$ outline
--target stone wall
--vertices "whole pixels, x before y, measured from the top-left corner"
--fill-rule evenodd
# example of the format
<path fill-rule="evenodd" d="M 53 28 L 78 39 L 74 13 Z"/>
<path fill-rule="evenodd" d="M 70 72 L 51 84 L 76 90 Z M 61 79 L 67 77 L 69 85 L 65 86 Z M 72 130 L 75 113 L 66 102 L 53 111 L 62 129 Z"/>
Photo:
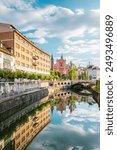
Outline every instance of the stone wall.
<path fill-rule="evenodd" d="M 48 81 L 34 80 L 30 80 L 22 79 L 24 80 L 19 81 L 21 80 L 17 80 L 13 82 L 0 82 L 0 99 L 2 99 L 2 98 L 11 96 L 15 95 L 29 91 L 33 91 L 32 90 L 44 87 L 48 88 L 49 84 Z"/>
<path fill-rule="evenodd" d="M 39 88 L 40 86 L 40 82 L 38 81 L 18 81 L 20 82 L 16 81 L 18 82 L 0 82 L 0 97 L 5 97 L 10 96 L 16 94 L 18 94 L 24 92 L 29 91 L 33 89 Z"/>
<path fill-rule="evenodd" d="M 38 101 L 47 96 L 48 96 L 48 89 L 46 88 L 40 88 L 42 89 L 37 88 L 39 89 L 34 89 L 34 90 L 22 93 L 8 97 L 6 97 L 1 100 L 0 101 L 0 121 L 1 121 L 12 115 L 17 112 L 31 104 L 32 104 L 37 101 Z"/>
<path fill-rule="evenodd" d="M 26 114 L 30 112 L 42 104 L 48 102 L 48 96 L 45 97 L 41 99 L 42 100 L 37 101 L 34 103 L 26 107 L 19 111 L 18 111 L 12 115 L 1 122 L 0 123 L 0 132 L 11 125 L 12 124 L 14 123 L 22 117 L 26 115 Z M 7 114 L 6 116 L 4 111 L 4 114 L 7 118 Z"/>

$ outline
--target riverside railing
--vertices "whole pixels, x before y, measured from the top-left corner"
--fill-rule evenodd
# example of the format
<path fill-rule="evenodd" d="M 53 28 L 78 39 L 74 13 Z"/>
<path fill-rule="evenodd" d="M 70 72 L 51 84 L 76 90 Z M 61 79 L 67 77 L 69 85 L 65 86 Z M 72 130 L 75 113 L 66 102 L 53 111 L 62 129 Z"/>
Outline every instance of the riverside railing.
<path fill-rule="evenodd" d="M 40 81 L 18 81 L 20 82 L 17 81 L 15 82 L 0 82 L 0 97 L 5 97 L 14 95 L 29 91 L 39 88 L 41 88 L 40 83 Z"/>

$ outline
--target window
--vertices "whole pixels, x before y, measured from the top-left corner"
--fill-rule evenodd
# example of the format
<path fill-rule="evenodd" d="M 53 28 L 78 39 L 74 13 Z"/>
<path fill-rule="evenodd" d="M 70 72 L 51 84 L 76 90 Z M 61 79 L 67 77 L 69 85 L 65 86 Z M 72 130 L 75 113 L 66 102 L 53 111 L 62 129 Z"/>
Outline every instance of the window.
<path fill-rule="evenodd" d="M 16 65 L 20 65 L 20 61 L 17 61 L 16 59 Z"/>
<path fill-rule="evenodd" d="M 22 134 L 25 133 L 25 128 L 22 132 Z"/>
<path fill-rule="evenodd" d="M 26 67 L 29 68 L 29 66 L 30 65 L 26 64 Z"/>
<path fill-rule="evenodd" d="M 22 139 L 22 143 L 25 139 L 25 138 L 24 136 Z"/>
<path fill-rule="evenodd" d="M 29 50 L 26 49 L 26 53 L 29 54 Z"/>
<path fill-rule="evenodd" d="M 25 43 L 25 40 L 23 40 L 23 43 Z"/>
<path fill-rule="evenodd" d="M 20 57 L 20 53 L 16 52 L 16 57 Z"/>
<path fill-rule="evenodd" d="M 25 63 L 21 62 L 21 66 L 25 67 Z"/>
<path fill-rule="evenodd" d="M 32 133 L 33 129 L 32 130 L 31 128 L 30 133 Z"/>
<path fill-rule="evenodd" d="M 21 58 L 24 59 L 25 59 L 25 56 L 21 54 Z"/>
<path fill-rule="evenodd" d="M 29 128 L 29 124 L 26 128 L 27 131 Z"/>
<path fill-rule="evenodd" d="M 20 145 L 20 142 L 18 142 L 16 146 L 17 149 Z"/>
<path fill-rule="evenodd" d="M 20 136 L 20 132 L 16 137 L 17 140 Z"/>
<path fill-rule="evenodd" d="M 17 42 L 16 44 L 16 48 L 19 49 L 20 49 L 20 46 Z"/>
<path fill-rule="evenodd" d="M 31 57 L 33 54 L 31 51 L 30 53 Z"/>
<path fill-rule="evenodd" d="M 25 52 L 25 48 L 23 47 L 21 47 L 21 49 L 24 53 Z"/>
<path fill-rule="evenodd" d="M 14 37 L 18 40 L 20 40 L 20 37 L 17 35 Z"/>
<path fill-rule="evenodd" d="M 27 138 L 29 135 L 29 131 L 26 135 Z"/>
<path fill-rule="evenodd" d="M 29 61 L 29 57 L 26 57 L 26 61 Z"/>

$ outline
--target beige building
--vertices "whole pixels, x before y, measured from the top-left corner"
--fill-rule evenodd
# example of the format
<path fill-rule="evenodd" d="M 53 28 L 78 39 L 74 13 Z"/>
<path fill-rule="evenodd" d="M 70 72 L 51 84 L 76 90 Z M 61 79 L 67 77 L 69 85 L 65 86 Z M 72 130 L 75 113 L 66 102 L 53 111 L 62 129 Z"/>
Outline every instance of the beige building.
<path fill-rule="evenodd" d="M 11 145 L 11 149 L 18 150 L 24 150 L 29 144 L 37 134 L 39 134 L 40 131 L 46 126 L 50 123 L 50 107 L 49 105 L 47 106 L 43 106 L 45 107 L 41 109 L 43 110 L 36 110 L 36 113 L 28 116 L 27 115 L 24 121 L 24 123 L 19 123 L 19 127 L 18 125 L 15 130 L 10 134 L 12 135 L 4 135 L 4 138 L 0 139 L 0 150 L 4 149 L 8 149 L 9 146 L 7 145 Z"/>
<path fill-rule="evenodd" d="M 14 60 L 13 61 L 14 65 L 11 65 L 12 69 L 17 70 L 15 69 L 23 70 L 28 72 L 37 73 L 46 74 L 50 74 L 50 63 L 51 65 L 50 59 L 50 55 L 41 49 L 39 48 L 31 41 L 25 36 L 18 31 L 15 27 L 9 24 L 0 23 L 0 41 L 9 53 L 9 54 L 14 56 Z M 0 51 L 1 53 L 1 48 Z"/>
<path fill-rule="evenodd" d="M 2 42 L 0 42 L 0 68 L 4 69 L 2 68 L 11 69 L 14 67 L 14 59 L 13 54 L 9 52 L 6 48 L 6 47 L 3 46 Z"/>
<path fill-rule="evenodd" d="M 35 115 L 31 117 L 31 116 L 29 117 L 27 122 L 26 122 L 22 125 L 17 128 L 15 134 L 15 150 L 22 150 L 26 148 L 27 146 L 36 135 L 50 122 L 50 106 L 45 107 L 42 111 L 37 111 Z"/>

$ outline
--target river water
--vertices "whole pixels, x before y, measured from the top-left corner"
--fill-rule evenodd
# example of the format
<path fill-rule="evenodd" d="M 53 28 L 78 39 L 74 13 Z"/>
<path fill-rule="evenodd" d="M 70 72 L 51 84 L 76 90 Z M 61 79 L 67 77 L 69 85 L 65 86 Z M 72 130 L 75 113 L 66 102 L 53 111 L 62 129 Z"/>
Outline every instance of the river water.
<path fill-rule="evenodd" d="M 38 102 L 29 108 L 24 109 L 29 111 L 26 112 L 28 113 L 20 112 L 20 114 L 26 114 L 21 117 L 17 113 L 15 118 L 20 118 L 10 126 L 5 129 L 1 132 L 0 139 L 0 149 L 11 150 L 24 150 L 22 149 L 31 150 L 99 150 L 100 144 L 100 123 L 99 106 L 91 96 L 79 95 L 71 91 L 62 91 L 55 94 L 48 98 L 43 99 L 43 103 Z"/>

